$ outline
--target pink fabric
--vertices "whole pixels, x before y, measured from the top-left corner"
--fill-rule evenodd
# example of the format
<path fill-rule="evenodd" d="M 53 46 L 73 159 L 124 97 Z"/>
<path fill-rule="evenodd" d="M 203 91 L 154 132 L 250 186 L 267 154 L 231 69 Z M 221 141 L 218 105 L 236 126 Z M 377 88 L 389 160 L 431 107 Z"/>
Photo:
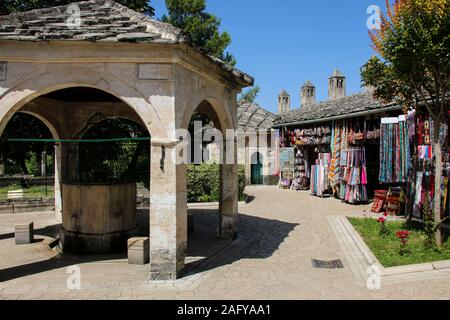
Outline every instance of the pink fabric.
<path fill-rule="evenodd" d="M 367 180 L 366 167 L 364 166 L 362 166 L 361 177 L 361 184 L 366 185 L 367 185 Z"/>

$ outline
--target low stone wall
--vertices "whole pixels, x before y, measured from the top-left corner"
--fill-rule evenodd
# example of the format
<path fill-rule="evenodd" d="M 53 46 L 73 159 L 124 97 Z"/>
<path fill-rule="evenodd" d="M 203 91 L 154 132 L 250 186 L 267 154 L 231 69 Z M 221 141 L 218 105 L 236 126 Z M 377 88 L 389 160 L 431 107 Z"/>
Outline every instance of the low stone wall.
<path fill-rule="evenodd" d="M 4 200 L 0 200 L 0 214 L 15 214 L 31 212 L 39 212 L 50 211 L 55 210 L 54 199 L 52 198 L 44 198 L 40 199 L 24 199 Z"/>
<path fill-rule="evenodd" d="M 26 176 L 26 180 L 27 179 L 29 184 L 32 185 L 37 186 L 41 186 L 46 184 L 50 186 L 54 185 L 54 177 L 52 176 L 48 176 L 46 180 L 45 177 L 38 177 Z M 0 177 L 0 187 L 4 187 L 9 186 L 13 184 L 18 184 L 19 186 L 22 178 L 21 176 L 2 176 L 4 177 Z"/>
<path fill-rule="evenodd" d="M 54 198 L 47 198 L 43 199 L 22 199 L 4 200 L 0 200 L 0 214 L 14 214 L 18 213 L 39 212 L 51 211 L 55 210 L 54 202 Z M 137 209 L 145 209 L 150 207 L 150 197 L 138 196 L 137 199 Z"/>

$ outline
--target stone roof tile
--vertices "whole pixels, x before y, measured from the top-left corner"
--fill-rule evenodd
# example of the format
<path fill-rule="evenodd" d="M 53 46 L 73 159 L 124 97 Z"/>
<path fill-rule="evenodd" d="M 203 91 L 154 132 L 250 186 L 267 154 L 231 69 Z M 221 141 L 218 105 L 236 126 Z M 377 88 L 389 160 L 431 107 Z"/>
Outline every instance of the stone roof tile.
<path fill-rule="evenodd" d="M 373 98 L 373 95 L 369 92 L 365 92 L 334 100 L 330 100 L 310 105 L 306 105 L 299 109 L 297 109 L 279 115 L 274 122 L 274 125 L 287 125 L 300 122 L 323 119 L 325 122 L 328 118 L 346 115 L 350 117 L 355 113 L 368 111 L 384 107 L 383 104 Z"/>
<path fill-rule="evenodd" d="M 72 3 L 68 5 L 58 6 L 16 13 L 5 16 L 0 16 L 0 40 L 33 41 L 46 41 L 50 40 L 106 42 L 142 42 L 168 44 L 186 43 L 193 46 L 188 35 L 180 29 L 169 24 L 152 19 L 144 14 L 132 10 L 111 0 L 91 0 Z M 254 81 L 252 77 L 239 70 L 230 67 L 219 59 L 211 57 L 202 52 L 214 62 L 237 78 L 251 86 Z M 70 5 L 76 5 L 80 8 L 81 26 L 74 26 L 67 23 L 73 14 L 68 9 Z"/>

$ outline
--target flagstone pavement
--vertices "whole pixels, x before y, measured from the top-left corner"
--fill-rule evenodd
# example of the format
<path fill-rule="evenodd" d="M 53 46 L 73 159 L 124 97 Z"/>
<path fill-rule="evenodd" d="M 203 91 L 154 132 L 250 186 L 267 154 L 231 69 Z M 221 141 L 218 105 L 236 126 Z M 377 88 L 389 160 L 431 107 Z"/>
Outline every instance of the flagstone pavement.
<path fill-rule="evenodd" d="M 351 206 L 334 199 L 324 199 L 310 196 L 307 192 L 299 192 L 280 190 L 273 187 L 249 187 L 247 192 L 255 197 L 253 201 L 239 207 L 239 239 L 227 247 L 214 237 L 217 215 L 214 208 L 200 208 L 194 211 L 196 233 L 204 235 L 191 243 L 188 261 L 192 265 L 186 277 L 178 281 L 153 283 L 148 281 L 149 266 L 128 266 L 125 255 L 89 256 L 60 255 L 56 249 L 51 250 L 48 245 L 58 232 L 59 224 L 53 213 L 37 213 L 10 215 L 0 213 L 0 299 L 226 299 L 425 299 L 450 299 L 450 279 L 421 280 L 395 285 L 382 285 L 381 290 L 369 290 L 364 283 L 356 279 L 329 224 L 327 216 L 364 216 L 369 210 L 369 206 Z M 14 245 L 13 233 L 14 223 L 33 221 L 38 234 L 36 242 L 30 245 Z M 312 268 L 311 259 L 342 259 L 345 269 L 329 270 Z M 71 276 L 69 267 L 76 265 L 80 268 L 80 290 L 69 290 L 67 284 Z M 198 260 L 212 252 L 217 253 L 206 260 Z M 194 249 L 192 243 L 200 244 Z M 210 247 L 206 246 L 204 242 L 210 242 Z M 145 224 L 145 215 L 141 222 Z"/>

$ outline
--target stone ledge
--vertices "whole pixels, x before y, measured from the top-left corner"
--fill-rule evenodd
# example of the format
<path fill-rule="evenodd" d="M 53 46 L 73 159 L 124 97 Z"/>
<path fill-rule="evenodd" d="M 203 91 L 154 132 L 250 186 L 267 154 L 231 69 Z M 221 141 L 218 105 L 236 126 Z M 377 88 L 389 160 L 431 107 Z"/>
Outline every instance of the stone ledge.
<path fill-rule="evenodd" d="M 443 261 L 433 262 L 432 264 L 434 269 L 438 270 L 445 269 L 450 269 L 450 260 L 445 260 L 447 261 Z"/>
<path fill-rule="evenodd" d="M 188 203 L 188 209 L 191 209 L 207 207 L 217 207 L 219 206 L 219 202 L 211 202 L 207 203 Z M 242 202 L 238 202 L 238 205 L 245 205 L 248 203 L 244 201 L 240 201 Z"/>
<path fill-rule="evenodd" d="M 0 214 L 14 214 L 32 212 L 38 212 L 51 211 L 55 210 L 54 202 L 54 198 L 41 198 L 39 199 L 20 199 L 0 200 Z"/>

